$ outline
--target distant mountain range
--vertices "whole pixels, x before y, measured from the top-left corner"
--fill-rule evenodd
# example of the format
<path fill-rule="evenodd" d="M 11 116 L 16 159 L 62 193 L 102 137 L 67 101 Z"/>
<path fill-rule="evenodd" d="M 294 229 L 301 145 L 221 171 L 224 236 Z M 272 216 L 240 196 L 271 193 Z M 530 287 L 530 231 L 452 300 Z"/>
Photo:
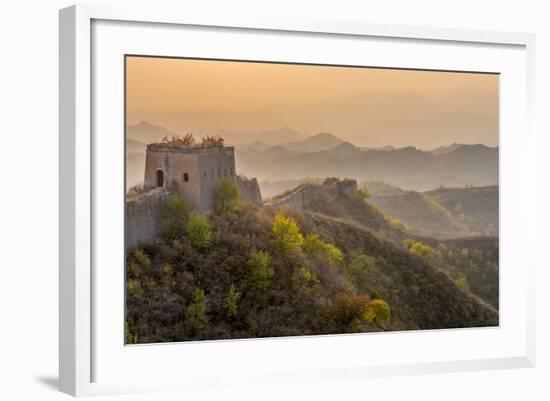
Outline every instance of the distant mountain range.
<path fill-rule="evenodd" d="M 284 143 L 289 145 L 289 150 L 292 143 L 298 143 L 307 137 L 289 127 L 283 127 L 279 129 L 241 131 L 218 130 L 194 131 L 193 132 L 197 138 L 205 135 L 219 135 L 223 137 L 227 144 L 236 145 L 264 150 L 268 147 Z M 127 138 L 141 142 L 148 143 L 160 142 L 163 137 L 175 135 L 184 135 L 188 132 L 175 132 L 158 125 L 152 124 L 146 121 L 141 121 L 139 124 L 127 126 Z"/>
<path fill-rule="evenodd" d="M 163 137 L 169 137 L 175 135 L 175 133 L 164 128 L 150 123 L 146 121 L 143 121 L 138 124 L 134 125 L 128 125 L 126 128 L 126 135 L 127 141 L 132 140 L 147 144 L 161 141 Z"/>
<path fill-rule="evenodd" d="M 177 110 L 162 112 L 128 111 L 126 120 L 133 124 L 143 120 L 160 125 L 178 133 L 195 132 L 217 132 L 226 136 L 227 141 L 235 145 L 247 144 L 259 140 L 271 146 L 304 139 L 304 137 L 286 138 L 269 135 L 269 131 L 278 131 L 280 127 L 293 127 L 285 130 L 296 136 L 305 133 L 309 136 L 319 132 L 330 132 L 349 141 L 357 146 L 381 147 L 389 144 L 400 147 L 412 144 L 424 149 L 431 148 L 435 138 L 442 146 L 453 142 L 470 143 L 486 143 L 492 146 L 498 146 L 498 102 L 496 97 L 483 90 L 466 91 L 462 90 L 450 93 L 452 106 L 446 101 L 441 102 L 411 90 L 373 90 L 340 97 L 320 96 L 309 102 L 297 102 L 293 100 L 275 105 L 261 104 L 257 107 L 244 110 L 215 109 L 207 110 Z"/>
<path fill-rule="evenodd" d="M 287 149 L 292 150 L 303 152 L 315 152 L 332 149 L 344 142 L 332 134 L 328 133 L 319 133 L 302 140 L 285 143 L 282 143 L 281 147 L 282 146 Z"/>
<path fill-rule="evenodd" d="M 236 131 L 218 130 L 213 132 L 222 136 L 228 144 L 237 145 L 243 145 L 256 143 L 256 145 L 264 145 L 271 146 L 286 143 L 290 144 L 304 140 L 306 137 L 297 131 L 289 127 L 283 127 L 279 129 L 256 130 L 246 131 Z M 292 146 L 287 148 L 292 149 Z"/>
<path fill-rule="evenodd" d="M 457 143 L 454 143 L 448 146 L 441 146 L 429 152 L 433 154 L 433 155 L 437 156 L 454 151 L 455 150 L 459 147 L 461 146 L 461 145 Z"/>
<path fill-rule="evenodd" d="M 279 181 L 283 180 L 302 179 L 308 177 L 326 177 L 353 178 L 359 181 L 370 180 L 383 180 L 408 190 L 429 190 L 442 186 L 453 187 L 493 185 L 498 184 L 498 149 L 479 144 L 475 145 L 454 144 L 444 149 L 440 148 L 433 151 L 423 151 L 414 147 L 370 149 L 364 150 L 331 134 L 323 133 L 302 140 L 266 148 L 237 147 L 237 165 L 239 170 L 246 175 L 253 175 L 261 180 Z"/>
<path fill-rule="evenodd" d="M 126 150 L 127 154 L 129 154 L 134 153 L 132 154 L 140 153 L 144 153 L 146 149 L 146 143 L 142 142 L 132 139 L 127 139 L 126 142 Z"/>
<path fill-rule="evenodd" d="M 482 186 L 498 184 L 498 147 L 489 147 L 481 144 L 471 145 L 455 143 L 428 151 L 421 150 L 414 147 L 395 148 L 391 146 L 376 148 L 361 148 L 330 133 L 323 132 L 306 138 L 292 128 L 284 127 L 280 129 L 271 130 L 239 132 L 221 131 L 222 136 L 226 139 L 226 143 L 235 145 L 237 170 L 242 174 L 256 177 L 260 180 L 280 181 L 287 180 L 298 180 L 310 177 L 327 177 L 352 178 L 359 181 L 372 180 L 386 181 L 407 190 L 425 191 L 443 186 L 447 187 Z M 127 181 L 129 187 L 142 181 L 145 143 L 160 142 L 163 137 L 175 135 L 175 133 L 157 125 L 143 121 L 138 124 L 127 126 L 127 152 L 128 156 Z"/>

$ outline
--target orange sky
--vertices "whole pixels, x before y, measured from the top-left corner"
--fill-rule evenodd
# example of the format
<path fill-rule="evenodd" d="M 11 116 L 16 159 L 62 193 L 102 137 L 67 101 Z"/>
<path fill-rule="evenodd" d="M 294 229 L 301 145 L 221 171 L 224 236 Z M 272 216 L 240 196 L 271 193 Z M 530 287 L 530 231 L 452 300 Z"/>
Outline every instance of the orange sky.
<path fill-rule="evenodd" d="M 176 131 L 225 129 L 234 131 L 245 130 L 272 129 L 289 126 L 307 135 L 323 131 L 329 131 L 342 138 L 361 145 L 395 145 L 428 147 L 452 142 L 498 144 L 498 75 L 323 66 L 315 66 L 137 57 L 128 57 L 126 99 L 128 123 L 136 123 L 144 119 Z"/>

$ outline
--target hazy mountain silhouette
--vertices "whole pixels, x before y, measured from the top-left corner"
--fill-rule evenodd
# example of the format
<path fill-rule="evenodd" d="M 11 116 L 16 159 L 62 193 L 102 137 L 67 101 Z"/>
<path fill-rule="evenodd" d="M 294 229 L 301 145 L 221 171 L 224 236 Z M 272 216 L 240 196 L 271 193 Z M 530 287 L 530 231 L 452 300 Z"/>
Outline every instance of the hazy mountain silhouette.
<path fill-rule="evenodd" d="M 430 151 L 433 155 L 438 156 L 443 154 L 448 153 L 456 149 L 461 145 L 457 143 L 454 143 L 448 146 L 443 146 L 437 147 L 437 148 Z"/>
<path fill-rule="evenodd" d="M 265 180 L 277 181 L 284 180 L 299 180 L 308 177 L 328 177 L 353 178 L 359 181 L 370 180 L 384 180 L 408 190 L 429 190 L 442 186 L 453 187 L 494 185 L 498 183 L 498 149 L 479 144 L 469 145 L 455 143 L 429 151 L 424 151 L 411 146 L 397 149 L 390 146 L 364 150 L 349 141 L 345 141 L 330 133 L 321 133 L 305 138 L 298 132 L 288 127 L 274 130 L 250 131 L 240 133 L 224 131 L 226 142 L 232 144 L 231 137 L 247 138 L 251 140 L 236 147 L 237 168 L 239 173 Z M 142 120 L 139 124 L 127 126 L 127 182 L 129 186 L 140 183 L 142 179 L 145 154 L 145 144 L 161 141 L 163 137 L 174 135 L 176 133 Z"/>
<path fill-rule="evenodd" d="M 270 146 L 264 142 L 257 140 L 249 144 L 243 145 L 239 145 L 239 148 L 249 151 L 263 151 L 267 150 Z"/>
<path fill-rule="evenodd" d="M 291 150 L 281 145 L 277 145 L 267 149 L 261 153 L 261 157 L 265 162 L 265 160 L 269 161 L 276 160 L 284 158 L 289 158 L 297 156 L 302 154 L 302 152 L 295 150 Z"/>
<path fill-rule="evenodd" d="M 215 131 L 212 131 L 222 136 L 228 144 L 235 144 L 233 145 L 260 143 L 270 146 L 277 145 L 285 142 L 298 141 L 306 138 L 301 133 L 289 127 L 286 126 L 279 129 L 254 130 L 244 131 L 213 130 Z"/>
<path fill-rule="evenodd" d="M 333 148 L 342 143 L 343 141 L 332 134 L 323 132 L 318 134 L 317 134 L 300 141 L 291 142 L 287 143 L 282 143 L 282 146 L 290 150 L 296 150 L 304 152 L 316 152 L 324 150 L 328 150 Z"/>
<path fill-rule="evenodd" d="M 133 139 L 127 139 L 126 144 L 126 152 L 129 153 L 141 153 L 145 152 L 147 144 Z"/>
<path fill-rule="evenodd" d="M 166 129 L 166 128 L 152 124 L 146 121 L 142 121 L 135 125 L 128 125 L 126 128 L 126 134 L 127 140 L 133 140 L 141 142 L 147 144 L 161 141 L 163 137 L 175 135 L 175 133 Z"/>
<path fill-rule="evenodd" d="M 271 146 L 306 139 L 301 133 L 314 134 L 321 128 L 325 132 L 333 132 L 344 141 L 348 141 L 358 146 L 377 148 L 388 145 L 399 147 L 407 146 L 414 137 L 414 146 L 429 149 L 455 142 L 470 143 L 486 143 L 492 146 L 498 144 L 498 103 L 481 94 L 454 93 L 452 107 L 446 102 L 439 102 L 411 91 L 360 92 L 340 99 L 329 98 L 307 103 L 293 103 L 262 106 L 252 110 L 173 111 L 169 112 L 128 112 L 129 121 L 151 121 L 176 132 L 219 132 L 231 144 L 245 144 L 259 140 Z M 264 129 L 266 127 L 286 127 L 278 130 Z"/>
<path fill-rule="evenodd" d="M 354 156 L 361 152 L 361 149 L 360 149 L 354 145 L 349 142 L 343 142 L 330 150 L 331 153 L 338 156 L 342 156 L 346 157 L 350 156 Z"/>
<path fill-rule="evenodd" d="M 381 147 L 379 147 L 371 148 L 373 147 L 360 147 L 360 150 L 372 150 L 383 151 L 396 150 L 396 147 L 389 145 Z"/>
<path fill-rule="evenodd" d="M 273 147 L 261 152 L 237 151 L 237 166 L 244 175 L 254 175 L 260 179 L 273 181 L 299 179 L 310 177 L 347 177 L 359 180 L 383 180 L 410 190 L 429 190 L 441 186 L 494 185 L 498 183 L 498 148 L 493 148 L 482 145 L 458 145 L 454 150 L 436 156 L 430 152 L 411 147 L 383 151 L 379 150 L 362 150 L 348 142 L 343 142 L 328 150 L 310 151 L 287 150 L 285 145 Z M 311 141 L 317 140 L 315 135 Z"/>

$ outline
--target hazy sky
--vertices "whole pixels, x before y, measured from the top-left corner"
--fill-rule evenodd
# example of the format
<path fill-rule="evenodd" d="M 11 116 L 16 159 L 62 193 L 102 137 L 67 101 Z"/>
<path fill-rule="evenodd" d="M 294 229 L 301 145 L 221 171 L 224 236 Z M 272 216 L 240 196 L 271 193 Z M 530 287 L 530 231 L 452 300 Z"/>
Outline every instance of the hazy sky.
<path fill-rule="evenodd" d="M 128 123 L 133 124 L 146 120 L 177 132 L 195 131 L 203 132 L 221 129 L 231 131 L 271 130 L 287 126 L 307 135 L 323 132 L 330 132 L 341 138 L 362 146 L 413 146 L 428 148 L 454 142 L 498 145 L 498 75 L 323 66 L 315 66 L 137 57 L 128 57 L 127 62 L 127 89 L 126 98 Z"/>

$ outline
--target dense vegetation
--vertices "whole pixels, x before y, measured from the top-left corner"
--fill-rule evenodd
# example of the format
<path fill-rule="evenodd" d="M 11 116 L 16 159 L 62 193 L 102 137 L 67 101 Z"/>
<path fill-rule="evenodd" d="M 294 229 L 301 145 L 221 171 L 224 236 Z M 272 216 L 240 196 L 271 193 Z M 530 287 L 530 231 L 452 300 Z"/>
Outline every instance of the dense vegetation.
<path fill-rule="evenodd" d="M 413 191 L 394 195 L 370 197 L 369 203 L 376 206 L 386 214 L 394 219 L 404 222 L 412 230 L 422 235 L 441 237 L 464 236 L 468 234 L 468 227 L 457 219 L 446 209 L 423 194 Z"/>
<path fill-rule="evenodd" d="M 163 233 L 159 238 L 130 250 L 127 256 L 126 342 L 134 343 L 297 335 L 482 326 L 498 324 L 498 313 L 472 295 L 475 280 L 468 278 L 466 267 L 459 272 L 449 268 L 446 273 L 429 257 L 410 251 L 404 244 L 382 239 L 372 232 L 385 227 L 383 216 L 366 204 L 361 197 L 339 199 L 332 214 L 326 210 L 307 211 L 271 210 L 238 201 L 238 191 L 228 183 L 216 195 L 216 210 L 208 216 L 190 212 L 183 198 L 172 196 L 168 201 L 162 216 Z M 470 290 L 457 278 L 463 272 Z M 346 219 L 362 219 L 363 226 L 351 223 Z M 460 244 L 447 244 L 448 250 L 454 251 Z M 369 231 L 365 225 L 375 225 L 374 230 Z M 356 213 L 361 210 L 369 213 L 365 216 Z"/>
<path fill-rule="evenodd" d="M 499 244 L 498 237 L 475 237 L 473 238 L 467 238 L 448 240 L 442 242 L 437 245 L 437 249 L 439 259 L 437 261 L 442 268 L 449 272 L 457 284 L 461 284 L 463 288 L 480 297 L 492 305 L 498 310 L 499 306 Z"/>
<path fill-rule="evenodd" d="M 451 212 L 458 221 L 466 225 L 471 233 L 478 235 L 498 235 L 499 223 L 499 186 L 488 186 L 486 187 L 448 188 L 441 188 L 424 193 L 428 197 Z"/>
<path fill-rule="evenodd" d="M 432 265 L 447 272 L 455 283 L 459 285 L 462 289 L 481 298 L 498 309 L 499 303 L 499 246 L 498 237 L 492 236 L 472 236 L 449 239 L 439 239 L 422 235 L 418 231 L 402 224 L 395 220 L 385 217 L 378 208 L 371 205 L 373 196 L 369 196 L 364 203 L 359 197 L 355 198 L 340 197 L 333 203 L 321 198 L 309 204 L 306 209 L 358 224 L 382 238 L 401 244 L 414 243 L 418 244 L 416 250 L 428 247 L 430 251 L 420 254 Z M 397 199 L 411 192 L 404 191 L 385 183 L 376 183 L 367 188 L 375 194 L 386 193 L 393 193 Z M 421 194 L 412 192 L 414 194 L 422 195 L 424 199 L 418 207 L 418 215 L 424 219 L 428 226 L 432 214 L 424 215 L 422 204 L 428 205 L 434 203 Z M 447 211 L 443 216 L 438 216 L 441 221 L 452 220 Z M 441 206 L 434 206 L 435 209 L 441 209 Z M 420 224 L 422 219 L 415 218 Z"/>

